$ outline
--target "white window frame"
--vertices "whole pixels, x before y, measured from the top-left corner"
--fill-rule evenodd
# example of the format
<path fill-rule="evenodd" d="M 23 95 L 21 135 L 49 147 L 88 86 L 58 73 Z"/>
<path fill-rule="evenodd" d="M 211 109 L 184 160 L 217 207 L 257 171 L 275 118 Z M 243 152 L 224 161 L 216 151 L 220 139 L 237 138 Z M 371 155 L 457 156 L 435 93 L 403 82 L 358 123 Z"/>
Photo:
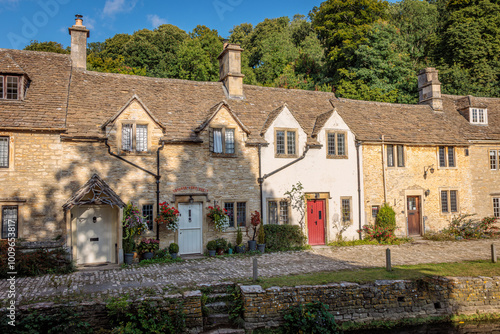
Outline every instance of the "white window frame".
<path fill-rule="evenodd" d="M 298 130 L 290 128 L 276 128 L 274 133 L 275 145 L 275 158 L 293 158 L 298 157 Z M 284 153 L 278 153 L 278 132 L 284 132 Z M 294 146 L 290 148 L 289 141 L 289 134 L 293 134 Z"/>
<path fill-rule="evenodd" d="M 500 169 L 499 164 L 499 155 L 498 155 L 500 150 L 494 149 L 490 149 L 489 152 L 489 160 L 490 170 L 498 170 Z"/>
<path fill-rule="evenodd" d="M 130 122 L 126 121 L 121 123 L 120 132 L 120 139 L 119 143 L 120 147 L 120 151 L 124 153 L 137 153 L 141 154 L 149 152 L 150 142 L 149 138 L 150 136 L 150 128 L 149 124 L 140 122 Z M 130 149 L 124 149 L 124 145 L 123 131 L 126 126 L 131 126 L 132 128 L 131 138 Z M 142 145 L 138 143 L 138 137 L 139 132 L 137 130 L 138 126 L 146 128 L 146 146 L 142 148 Z"/>
<path fill-rule="evenodd" d="M 326 150 L 327 159 L 348 159 L 348 149 L 347 140 L 348 136 L 346 131 L 326 130 L 325 134 L 326 146 L 325 144 Z M 339 146 L 339 140 L 343 135 L 343 141 L 344 141 L 342 146 Z M 339 147 L 342 147 L 343 151 L 343 154 L 339 154 Z M 330 140 L 330 136 L 333 136 L 333 141 Z M 333 143 L 333 151 L 331 149 Z"/>
<path fill-rule="evenodd" d="M 478 108 L 470 107 L 469 110 L 469 119 L 471 124 L 482 124 L 486 125 L 488 124 L 488 120 L 487 109 L 485 108 Z"/>

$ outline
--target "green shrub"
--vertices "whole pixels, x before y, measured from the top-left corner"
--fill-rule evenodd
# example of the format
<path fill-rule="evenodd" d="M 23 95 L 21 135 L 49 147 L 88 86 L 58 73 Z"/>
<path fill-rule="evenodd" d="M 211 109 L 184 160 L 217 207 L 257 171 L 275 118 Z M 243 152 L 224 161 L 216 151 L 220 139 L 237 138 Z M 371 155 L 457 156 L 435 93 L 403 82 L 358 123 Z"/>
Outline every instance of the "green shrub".
<path fill-rule="evenodd" d="M 262 223 L 259 229 L 258 236 L 258 244 L 265 244 L 265 230 L 263 226 L 263 224 Z"/>
<path fill-rule="evenodd" d="M 168 247 L 163 249 L 161 249 L 155 252 L 154 258 L 156 259 L 171 258 Z"/>
<path fill-rule="evenodd" d="M 309 333 L 328 334 L 341 333 L 339 326 L 335 323 L 334 316 L 328 312 L 328 306 L 320 302 L 313 302 L 305 305 L 301 305 L 291 308 L 290 313 L 284 316 L 285 323 L 284 325 L 285 333 Z"/>
<path fill-rule="evenodd" d="M 217 246 L 217 244 L 216 240 L 212 240 L 208 242 L 206 248 L 207 246 L 207 250 L 216 250 Z"/>
<path fill-rule="evenodd" d="M 171 243 L 169 246 L 169 252 L 170 254 L 177 253 L 179 252 L 179 248 L 178 244 L 174 243 Z"/>
<path fill-rule="evenodd" d="M 396 225 L 395 212 L 392 208 L 388 203 L 384 203 L 384 204 L 380 209 L 377 215 L 375 223 L 375 227 L 376 226 L 384 229 L 391 230 L 393 233 L 396 228 Z"/>
<path fill-rule="evenodd" d="M 89 323 L 81 320 L 81 314 L 77 313 L 67 308 L 61 308 L 54 314 L 46 315 L 35 311 L 25 316 L 17 318 L 15 322 L 15 329 L 13 332 L 13 327 L 6 322 L 11 321 L 5 315 L 0 322 L 0 333 L 17 333 L 21 334 L 44 333 L 50 334 L 63 333 L 69 333 L 80 334 L 93 333 L 93 330 Z"/>
<path fill-rule="evenodd" d="M 498 228 L 493 224 L 498 220 L 493 217 L 486 217 L 481 220 L 475 219 L 473 218 L 474 214 L 461 214 L 457 216 L 454 216 L 448 228 L 442 230 L 443 234 L 451 236 L 458 240 L 465 239 L 471 239 L 486 238 L 494 236 L 498 233 Z"/>
<path fill-rule="evenodd" d="M 364 225 L 361 230 L 364 240 L 375 240 L 379 243 L 392 243 L 396 238 L 394 234 L 394 230 L 390 227 L 383 227 L 376 225 Z"/>
<path fill-rule="evenodd" d="M 263 226 L 265 230 L 265 237 L 266 251 L 283 251 L 296 249 L 305 245 L 306 239 L 299 225 L 280 225 L 268 224 Z"/>
<path fill-rule="evenodd" d="M 242 232 L 240 227 L 238 227 L 237 232 L 236 242 L 236 246 L 241 246 L 243 242 L 243 237 Z"/>
<path fill-rule="evenodd" d="M 60 248 L 49 251 L 45 249 L 39 249 L 29 252 L 23 252 L 16 245 L 15 252 L 15 266 L 18 276 L 35 276 L 49 273 L 58 274 L 66 274 L 74 271 L 74 264 L 70 261 L 68 252 L 62 248 Z M 13 272 L 8 267 L 8 260 L 9 246 L 6 240 L 0 240 L 0 278 L 8 278 L 7 272 Z"/>

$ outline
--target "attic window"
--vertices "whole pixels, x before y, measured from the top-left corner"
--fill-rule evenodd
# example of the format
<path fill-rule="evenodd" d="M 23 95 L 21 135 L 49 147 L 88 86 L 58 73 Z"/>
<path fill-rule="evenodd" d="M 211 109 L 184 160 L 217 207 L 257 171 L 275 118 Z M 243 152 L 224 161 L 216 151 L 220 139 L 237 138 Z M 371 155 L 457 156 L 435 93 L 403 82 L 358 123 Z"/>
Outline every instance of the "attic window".
<path fill-rule="evenodd" d="M 20 78 L 17 76 L 13 76 L 1 75 L 0 78 L 0 99 L 14 100 L 18 100 L 19 99 L 20 85 Z"/>
<path fill-rule="evenodd" d="M 471 124 L 488 124 L 487 117 L 487 109 L 477 108 L 470 108 L 470 114 L 469 118 Z"/>

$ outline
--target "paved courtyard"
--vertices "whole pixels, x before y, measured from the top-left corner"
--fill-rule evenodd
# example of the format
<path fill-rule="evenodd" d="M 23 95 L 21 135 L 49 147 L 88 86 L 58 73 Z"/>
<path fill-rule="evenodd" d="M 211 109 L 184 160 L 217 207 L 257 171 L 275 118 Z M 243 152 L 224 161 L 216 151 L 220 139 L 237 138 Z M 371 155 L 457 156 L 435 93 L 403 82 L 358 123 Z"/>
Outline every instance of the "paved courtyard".
<path fill-rule="evenodd" d="M 69 294 L 83 300 L 96 300 L 149 288 L 150 293 L 156 290 L 162 294 L 180 287 L 189 287 L 205 283 L 211 284 L 252 277 L 252 257 L 237 257 L 188 259 L 182 263 L 166 264 L 158 264 L 142 267 L 135 266 L 125 269 L 82 271 L 60 276 L 50 275 L 31 278 L 19 278 L 16 282 L 17 300 L 23 303 L 61 298 Z M 301 252 L 286 252 L 263 254 L 258 257 L 259 276 L 272 277 L 315 272 L 385 266 L 385 248 L 391 248 L 393 265 L 451 262 L 468 260 L 489 259 L 491 242 L 495 244 L 500 254 L 500 240 L 488 240 L 453 242 L 434 242 L 422 240 L 414 243 L 395 246 L 366 245 L 362 246 L 334 248 L 327 247 Z M 0 283 L 0 301 L 7 301 L 8 282 L 3 279 Z"/>

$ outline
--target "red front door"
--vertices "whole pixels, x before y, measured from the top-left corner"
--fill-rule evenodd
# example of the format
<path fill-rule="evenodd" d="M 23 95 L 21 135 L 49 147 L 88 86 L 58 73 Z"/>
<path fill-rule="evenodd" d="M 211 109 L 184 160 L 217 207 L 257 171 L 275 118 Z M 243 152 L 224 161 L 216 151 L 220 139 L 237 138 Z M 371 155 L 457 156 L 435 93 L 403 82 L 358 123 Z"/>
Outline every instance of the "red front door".
<path fill-rule="evenodd" d="M 307 205 L 308 236 L 309 244 L 312 245 L 324 245 L 325 243 L 325 205 L 325 200 L 308 200 Z"/>

